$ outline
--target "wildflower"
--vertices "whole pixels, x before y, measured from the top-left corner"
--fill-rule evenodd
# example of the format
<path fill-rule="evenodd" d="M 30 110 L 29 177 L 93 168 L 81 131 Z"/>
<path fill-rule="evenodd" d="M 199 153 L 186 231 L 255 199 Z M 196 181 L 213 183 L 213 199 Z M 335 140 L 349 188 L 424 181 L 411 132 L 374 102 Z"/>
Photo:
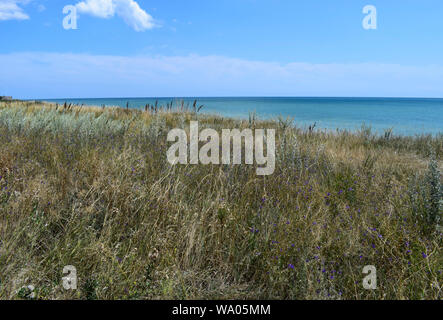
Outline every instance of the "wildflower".
<path fill-rule="evenodd" d="M 253 227 L 250 228 L 251 233 L 258 233 L 259 231 L 259 230 Z"/>

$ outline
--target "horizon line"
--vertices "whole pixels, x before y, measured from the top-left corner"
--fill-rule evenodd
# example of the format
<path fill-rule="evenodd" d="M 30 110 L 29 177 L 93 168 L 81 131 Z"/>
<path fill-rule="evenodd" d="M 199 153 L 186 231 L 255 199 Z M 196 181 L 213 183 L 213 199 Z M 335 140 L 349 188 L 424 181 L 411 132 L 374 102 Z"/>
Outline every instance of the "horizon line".
<path fill-rule="evenodd" d="M 311 99 L 426 99 L 443 100 L 443 97 L 431 97 L 409 96 L 343 96 L 289 96 L 284 95 L 280 96 L 251 96 L 247 95 L 243 96 L 237 96 L 223 95 L 219 96 L 216 95 L 212 96 L 131 96 L 133 97 L 125 96 L 103 97 L 72 97 L 50 98 L 39 98 L 23 99 L 17 98 L 17 100 L 31 101 L 34 100 L 62 100 L 85 99 L 190 99 L 197 98 L 202 99 L 227 98 L 288 98 Z"/>

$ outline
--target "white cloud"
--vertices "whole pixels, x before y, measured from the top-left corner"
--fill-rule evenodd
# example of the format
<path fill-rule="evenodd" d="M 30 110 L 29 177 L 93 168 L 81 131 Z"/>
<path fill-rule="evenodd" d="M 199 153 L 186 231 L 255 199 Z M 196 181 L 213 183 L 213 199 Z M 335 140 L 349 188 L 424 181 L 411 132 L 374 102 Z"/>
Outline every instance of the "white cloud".
<path fill-rule="evenodd" d="M 76 4 L 79 13 L 89 14 L 96 17 L 103 18 L 110 18 L 116 15 L 120 17 L 132 28 L 137 31 L 143 31 L 154 28 L 155 25 L 153 17 L 140 7 L 136 1 L 132 0 L 85 0 Z"/>
<path fill-rule="evenodd" d="M 29 17 L 23 10 L 19 5 L 28 3 L 30 1 L 28 0 L 0 0 L 0 21 L 5 20 L 24 20 L 29 19 Z"/>
<path fill-rule="evenodd" d="M 0 54 L 0 64 L 2 68 L 0 75 L 0 90 L 21 98 L 80 97 L 149 96 L 367 96 L 400 97 L 443 97 L 443 65 L 427 65 L 415 66 L 374 63 L 354 63 L 318 64 L 299 62 L 284 64 L 273 62 L 255 61 L 219 56 L 201 56 L 197 55 L 181 56 L 122 56 L 56 53 L 16 53 L 12 54 Z"/>

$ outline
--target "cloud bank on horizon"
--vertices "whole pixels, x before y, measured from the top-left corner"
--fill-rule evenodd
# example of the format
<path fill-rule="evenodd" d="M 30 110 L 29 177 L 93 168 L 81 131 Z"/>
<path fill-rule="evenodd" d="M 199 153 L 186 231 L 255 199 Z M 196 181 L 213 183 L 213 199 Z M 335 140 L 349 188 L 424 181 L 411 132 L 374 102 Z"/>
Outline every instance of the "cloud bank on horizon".
<path fill-rule="evenodd" d="M 443 70 L 442 66 L 407 66 L 392 64 L 364 63 L 336 64 L 289 63 L 283 64 L 275 62 L 255 61 L 218 56 L 133 56 L 129 57 L 104 55 L 49 53 L 18 53 L 14 54 L 0 54 L 0 63 L 4 66 L 0 76 L 0 89 L 19 98 L 56 98 L 103 97 L 194 96 L 373 96 L 396 97 L 421 97 L 426 96 L 443 97 Z M 395 86 L 385 85 L 394 82 Z"/>

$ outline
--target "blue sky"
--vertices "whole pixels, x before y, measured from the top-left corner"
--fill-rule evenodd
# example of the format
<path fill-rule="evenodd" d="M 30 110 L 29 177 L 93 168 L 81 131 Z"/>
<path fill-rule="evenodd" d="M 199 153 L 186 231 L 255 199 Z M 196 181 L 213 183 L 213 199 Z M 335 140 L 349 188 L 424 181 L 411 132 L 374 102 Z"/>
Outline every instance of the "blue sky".
<path fill-rule="evenodd" d="M 0 0 L 0 95 L 11 95 L 20 98 L 130 97 L 154 96 L 392 96 L 443 97 L 443 2 L 439 0 L 337 0 L 333 1 L 315 0 L 39 0 Z M 362 27 L 363 7 L 369 4 L 377 8 L 377 30 L 366 30 Z M 62 23 L 65 16 L 62 11 L 67 4 L 77 6 L 77 30 L 65 30 Z"/>

